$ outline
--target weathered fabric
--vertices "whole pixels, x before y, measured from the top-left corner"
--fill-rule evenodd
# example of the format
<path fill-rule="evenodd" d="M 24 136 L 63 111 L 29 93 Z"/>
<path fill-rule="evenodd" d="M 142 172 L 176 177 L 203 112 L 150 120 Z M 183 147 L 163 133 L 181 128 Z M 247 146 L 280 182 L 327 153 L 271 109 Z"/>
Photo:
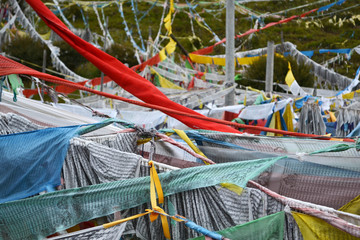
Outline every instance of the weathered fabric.
<path fill-rule="evenodd" d="M 353 171 L 331 167 L 321 165 L 307 162 L 302 162 L 295 160 L 281 160 L 270 169 L 261 174 L 258 179 L 259 183 L 280 194 L 288 197 L 325 206 L 331 207 L 337 209 L 344 205 L 355 197 L 360 194 L 360 173 Z"/>
<path fill-rule="evenodd" d="M 339 74 L 329 69 L 328 69 L 321 65 L 310 59 L 298 50 L 297 50 L 295 45 L 289 42 L 285 42 L 283 45 L 286 51 L 290 51 L 290 55 L 296 59 L 298 63 L 301 62 L 305 63 L 305 64 L 310 66 L 314 74 L 322 80 L 329 83 L 332 86 L 338 86 L 339 89 L 343 89 L 347 87 L 352 81 L 353 80 L 345 76 Z"/>
<path fill-rule="evenodd" d="M 301 213 L 296 212 L 292 212 L 293 215 L 302 233 L 304 240 L 321 239 L 347 240 L 354 240 L 358 238 L 336 228 L 332 226 L 323 220 L 318 218 Z"/>
<path fill-rule="evenodd" d="M 61 168 L 66 154 L 70 139 L 76 134 L 79 126 L 70 126 L 72 127 L 50 128 L 35 131 L 4 135 L 0 135 L 0 154 L 1 158 L 0 179 L 1 190 L 0 191 L 0 203 L 16 200 L 31 196 L 39 193 L 43 191 L 52 191 L 55 187 L 60 185 L 60 178 Z"/>
<path fill-rule="evenodd" d="M 341 207 L 359 194 L 360 165 L 357 161 L 359 154 L 354 148 L 345 152 L 331 153 L 326 153 L 310 156 L 305 156 L 301 161 L 297 160 L 296 152 L 310 152 L 332 146 L 337 143 L 333 141 L 326 141 L 305 139 L 279 138 L 271 138 L 252 136 L 241 136 L 232 134 L 212 133 L 200 133 L 203 135 L 213 139 L 225 141 L 259 151 L 248 151 L 236 149 L 222 149 L 216 144 L 210 142 L 200 141 L 205 146 L 198 146 L 204 154 L 217 163 L 255 159 L 259 157 L 264 158 L 285 155 L 289 156 L 289 158 L 281 160 L 259 176 L 258 180 L 261 184 L 282 195 L 289 197 L 330 207 L 337 208 Z M 217 153 L 222 150 L 222 154 Z"/>
<path fill-rule="evenodd" d="M 320 108 L 318 104 L 311 104 L 304 103 L 299 117 L 298 124 L 299 132 L 308 134 L 325 135 L 326 133 L 326 126 L 322 117 Z"/>
<path fill-rule="evenodd" d="M 25 118 L 15 114 L 10 113 L 8 114 L 4 114 L 0 113 L 0 135 L 4 135 L 23 132 L 37 130 L 43 128 L 43 127 L 34 123 L 30 121 Z"/>
<path fill-rule="evenodd" d="M 263 192 L 257 189 L 251 188 L 245 188 L 242 194 L 238 195 L 235 193 L 225 188 L 218 189 L 221 199 L 225 206 L 227 211 L 237 225 L 246 223 L 278 212 L 283 211 L 285 206 Z M 286 214 L 286 222 L 284 232 L 285 239 L 292 240 L 292 239 L 297 240 L 303 239 L 300 231 L 291 215 Z"/>
<path fill-rule="evenodd" d="M 124 231 L 127 224 L 128 223 L 124 223 L 107 229 L 102 228 L 101 226 L 92 228 L 92 230 L 87 229 L 64 235 L 52 238 L 50 239 L 53 240 L 117 240 L 121 239 L 121 237 Z"/>
<path fill-rule="evenodd" d="M 344 137 L 351 133 L 360 122 L 360 110 L 356 109 L 346 108 L 340 108 L 336 113 L 337 124 L 336 127 L 336 136 L 339 137 Z"/>
<path fill-rule="evenodd" d="M 137 149 L 137 140 L 139 139 L 138 134 L 137 132 L 130 132 L 126 133 L 119 133 L 115 135 L 107 135 L 95 137 L 84 137 L 84 139 L 99 143 L 106 146 L 110 148 L 113 148 L 122 152 L 135 153 Z"/>
<path fill-rule="evenodd" d="M 123 210 L 138 206 L 149 201 L 150 197 L 149 194 L 150 180 L 147 176 L 108 183 L 98 184 L 80 188 L 70 189 L 49 193 L 22 200 L 0 204 L 0 233 L 3 238 L 22 239 L 31 239 L 39 237 L 43 237 L 58 231 L 63 230 L 78 223 Z M 275 158 L 273 159 L 264 159 L 212 165 L 176 170 L 159 174 L 164 194 L 166 196 L 181 192 L 215 185 L 223 182 L 235 184 L 244 188 L 248 180 L 255 177 L 277 161 L 279 159 Z"/>
<path fill-rule="evenodd" d="M 261 218 L 250 222 L 245 224 L 231 227 L 217 232 L 225 238 L 229 239 L 246 240 L 259 240 L 280 239 L 284 239 L 284 235 L 285 213 L 283 211 L 267 216 Z M 203 236 L 192 240 L 202 240 L 206 238 Z"/>
<path fill-rule="evenodd" d="M 347 142 L 333 141 L 327 141 L 312 139 L 290 138 L 279 138 L 259 136 L 250 136 L 213 132 L 207 132 L 201 131 L 200 134 L 209 139 L 234 144 L 246 149 L 256 151 L 238 151 L 224 144 L 218 144 L 214 141 L 209 141 L 205 139 L 197 141 L 199 147 L 209 158 L 218 163 L 232 161 L 236 161 L 285 155 L 292 158 L 328 166 L 360 172 L 359 152 L 354 148 L 341 152 L 331 152 L 312 155 L 307 154 L 300 157 L 298 153 L 308 153 L 331 147 L 337 144 Z M 222 154 L 217 154 L 215 153 L 221 149 Z M 226 151 L 223 150 L 227 147 Z"/>
<path fill-rule="evenodd" d="M 73 139 L 69 148 L 62 170 L 66 189 L 74 188 L 103 183 L 127 179 L 135 177 L 135 171 L 142 157 L 132 153 L 122 152 L 113 148 L 111 148 L 89 141 L 78 139 Z"/>
<path fill-rule="evenodd" d="M 235 225 L 235 224 L 231 217 L 227 212 L 225 207 L 215 187 L 208 187 L 206 188 L 196 189 L 175 194 L 167 197 L 165 201 L 164 208 L 165 211 L 170 214 L 178 214 L 184 217 L 209 230 L 216 231 Z M 166 240 L 162 233 L 162 225 L 160 220 L 151 223 L 148 217 L 143 217 L 128 223 L 132 225 L 137 237 L 144 240 Z M 170 230 L 172 239 L 187 239 L 202 235 L 191 229 L 186 227 L 184 223 L 179 222 L 170 221 Z M 150 203 L 131 209 L 128 213 L 128 216 L 143 212 L 147 209 L 151 208 Z"/>
<path fill-rule="evenodd" d="M 360 216 L 353 214 L 336 210 L 335 209 L 319 205 L 308 202 L 301 201 L 296 199 L 286 197 L 279 194 L 253 181 L 249 181 L 249 183 L 267 194 L 283 204 L 291 208 L 306 214 L 320 219 L 324 221 L 334 227 L 350 234 L 353 236 L 360 238 Z M 287 207 L 285 210 L 289 210 Z"/>

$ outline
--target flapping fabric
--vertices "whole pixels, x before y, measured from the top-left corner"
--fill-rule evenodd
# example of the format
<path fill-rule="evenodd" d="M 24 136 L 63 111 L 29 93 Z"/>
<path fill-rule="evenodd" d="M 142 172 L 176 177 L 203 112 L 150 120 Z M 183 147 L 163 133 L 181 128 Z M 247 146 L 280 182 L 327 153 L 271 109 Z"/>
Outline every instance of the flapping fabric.
<path fill-rule="evenodd" d="M 279 212 L 244 224 L 232 227 L 219 231 L 217 232 L 224 237 L 229 239 L 246 240 L 257 240 L 280 239 L 284 239 L 284 238 L 285 211 Z M 202 240 L 206 237 L 202 236 L 191 240 Z"/>
<path fill-rule="evenodd" d="M 67 151 L 69 144 L 69 140 L 73 137 L 79 126 L 71 126 L 73 127 L 53 128 L 49 128 L 41 130 L 0 136 L 0 154 L 1 158 L 0 179 L 1 186 L 7 186 L 0 189 L 0 203 L 16 200 L 34 195 L 45 190 L 51 190 L 55 187 L 60 185 L 60 176 L 61 170 Z"/>
<path fill-rule="evenodd" d="M 77 188 L 63 190 L 45 194 L 22 200 L 0 204 L 0 239 L 37 239 L 78 224 L 78 223 L 123 210 L 138 206 L 149 201 L 150 180 L 149 177 L 141 177 Z M 256 160 L 231 163 L 219 164 L 176 170 L 159 174 L 159 177 L 162 184 L 164 195 L 167 196 L 177 193 L 210 186 L 216 185 L 222 182 L 229 182 L 240 186 L 245 187 L 248 180 L 256 177 L 267 168 L 275 163 L 280 158 L 269 158 Z"/>
<path fill-rule="evenodd" d="M 143 101 L 149 103 L 156 105 L 161 106 L 191 114 L 200 115 L 194 111 L 174 102 L 169 99 L 150 82 L 127 67 L 115 58 L 107 54 L 74 34 L 39 0 L 27 0 L 28 4 L 33 8 L 46 24 L 72 47 L 88 60 L 91 62 L 109 77 L 127 91 Z M 229 132 L 239 132 L 233 128 L 214 123 L 212 123 L 202 120 L 196 120 L 190 117 L 173 114 L 168 114 L 192 128 L 197 128 Z"/>
<path fill-rule="evenodd" d="M 352 213 L 358 215 L 360 215 L 360 195 L 359 195 L 348 203 L 340 208 L 339 210 L 342 211 Z"/>
<path fill-rule="evenodd" d="M 358 238 L 347 233 L 339 229 L 332 226 L 323 220 L 318 218 L 301 213 L 296 212 L 292 212 L 293 216 L 297 223 L 303 236 L 304 240 L 321 239 L 338 239 L 347 240 L 358 239 Z"/>

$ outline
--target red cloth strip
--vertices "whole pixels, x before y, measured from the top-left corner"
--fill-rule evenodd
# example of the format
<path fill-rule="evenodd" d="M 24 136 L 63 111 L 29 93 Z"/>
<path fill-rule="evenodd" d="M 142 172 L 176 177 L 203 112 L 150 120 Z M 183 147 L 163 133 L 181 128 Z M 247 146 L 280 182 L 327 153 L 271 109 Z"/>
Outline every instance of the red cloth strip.
<path fill-rule="evenodd" d="M 76 88 L 64 86 L 62 85 L 58 85 L 60 86 L 56 86 L 55 90 L 58 92 L 64 93 L 65 94 L 69 94 L 77 90 Z M 82 81 L 84 82 L 79 82 L 77 83 L 83 86 L 85 85 L 87 81 Z"/>
<path fill-rule="evenodd" d="M 96 77 L 98 78 L 95 78 L 91 80 L 90 81 L 89 83 L 93 86 L 97 86 L 101 84 L 101 77 Z M 113 80 L 109 77 L 108 76 L 104 76 L 103 84 L 104 82 L 104 84 L 109 82 Z"/>
<path fill-rule="evenodd" d="M 150 82 L 127 67 L 115 58 L 109 55 L 72 33 L 40 0 L 26 0 L 28 4 L 32 7 L 46 24 L 72 47 L 88 60 L 94 64 L 98 68 L 106 75 L 112 79 L 120 86 L 127 91 L 143 101 L 147 103 L 184 113 L 184 115 L 179 115 L 168 112 L 168 115 L 172 116 L 191 128 L 213 130 L 227 132 L 239 132 L 229 126 L 225 126 L 217 123 L 192 118 L 186 115 L 195 115 L 203 117 L 203 115 L 174 102 L 169 99 Z"/>
<path fill-rule="evenodd" d="M 160 58 L 159 54 L 156 54 L 156 55 L 144 62 L 138 65 L 132 67 L 131 69 L 135 71 L 142 71 L 144 70 L 146 66 L 152 66 L 158 64 L 160 62 Z"/>
<path fill-rule="evenodd" d="M 243 37 L 259 31 L 264 30 L 268 28 L 276 25 L 285 23 L 297 18 L 302 18 L 318 10 L 318 8 L 317 8 L 309 11 L 300 15 L 300 16 L 295 15 L 285 19 L 281 20 L 277 22 L 272 22 L 260 29 L 250 29 L 244 33 L 240 35 L 236 35 L 235 38 L 235 39 Z M 209 54 L 213 51 L 214 47 L 215 46 L 226 42 L 226 38 L 225 38 L 218 42 L 213 45 L 212 46 L 197 50 L 197 51 L 192 52 L 192 54 L 203 55 Z"/>
<path fill-rule="evenodd" d="M 71 87 L 106 97 L 145 107 L 155 109 L 164 112 L 165 114 L 179 116 L 186 116 L 194 119 L 195 122 L 200 120 L 231 126 L 238 128 L 251 129 L 259 131 L 271 132 L 285 135 L 292 136 L 312 138 L 316 138 L 324 140 L 328 140 L 332 138 L 317 135 L 300 133 L 292 132 L 264 127 L 241 124 L 217 119 L 206 117 L 200 114 L 190 114 L 176 110 L 171 109 L 161 106 L 151 104 L 129 99 L 115 95 L 103 92 L 88 88 L 79 84 L 44 73 L 34 70 L 14 61 L 0 55 L 0 76 L 4 75 L 17 74 L 21 74 L 33 76 L 52 83 L 59 84 L 66 86 Z M 356 142 L 352 139 L 343 139 L 343 141 L 350 142 Z M 234 129 L 229 127 L 233 133 L 241 133 Z M 222 131 L 220 128 L 214 131 Z"/>

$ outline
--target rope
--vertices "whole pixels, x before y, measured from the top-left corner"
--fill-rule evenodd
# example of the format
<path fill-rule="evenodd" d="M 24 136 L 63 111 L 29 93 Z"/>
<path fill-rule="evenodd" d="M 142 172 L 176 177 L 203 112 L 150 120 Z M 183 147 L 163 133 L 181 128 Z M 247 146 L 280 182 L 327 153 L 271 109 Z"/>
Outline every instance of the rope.
<path fill-rule="evenodd" d="M 218 240 L 224 239 L 221 235 L 215 232 L 210 231 L 200 226 L 180 215 L 176 215 L 172 216 L 167 214 L 158 204 L 158 203 L 162 206 L 164 202 L 164 197 L 162 188 L 160 180 L 154 165 L 154 161 L 149 161 L 148 163 L 150 167 L 150 197 L 152 209 L 146 209 L 144 213 L 137 214 L 129 217 L 104 224 L 100 227 L 96 227 L 96 229 L 101 229 L 101 227 L 106 229 L 131 220 L 150 214 L 150 221 L 153 222 L 160 216 L 162 224 L 164 235 L 166 239 L 171 239 L 168 221 L 167 219 L 168 217 L 178 222 L 185 222 L 186 226 L 204 235 L 212 238 Z M 94 231 L 95 228 L 91 228 L 86 231 Z M 158 197 L 158 202 L 157 199 L 157 195 Z"/>
<path fill-rule="evenodd" d="M 156 136 L 160 137 L 162 140 L 167 142 L 175 146 L 176 146 L 192 155 L 193 156 L 200 159 L 206 163 L 207 164 L 216 164 L 213 161 L 198 153 L 192 151 L 188 148 L 177 142 L 173 139 L 164 134 L 158 133 L 156 133 Z"/>
<path fill-rule="evenodd" d="M 351 145 L 346 144 L 342 143 L 338 144 L 325 148 L 309 153 L 300 152 L 295 154 L 298 156 L 299 160 L 303 160 L 303 156 L 315 155 L 316 154 L 332 152 L 339 152 L 346 151 L 352 148 L 354 148 L 358 151 L 360 151 L 360 144 L 359 139 L 356 139 L 355 143 Z"/>
<path fill-rule="evenodd" d="M 298 210 L 304 213 L 321 219 L 333 226 L 356 237 L 360 237 L 360 226 L 350 223 L 343 219 L 338 216 L 344 216 L 354 218 L 358 221 L 359 220 L 359 216 L 352 214 L 340 211 L 330 208 L 298 200 L 286 197 L 279 194 L 249 179 L 248 183 L 252 185 L 268 195 L 274 198 L 278 201 L 285 205 L 287 205 L 291 208 Z"/>
<path fill-rule="evenodd" d="M 52 78 L 52 79 L 40 76 L 44 74 L 39 73 L 39 77 L 46 81 L 74 88 L 92 93 L 109 98 L 118 100 L 129 103 L 148 108 L 159 110 L 167 114 L 174 114 L 182 116 L 186 116 L 198 119 L 217 123 L 232 126 L 238 128 L 257 130 L 266 132 L 270 132 L 284 135 L 300 137 L 313 138 L 328 140 L 332 138 L 313 134 L 308 134 L 292 132 L 264 127 L 241 124 L 224 120 L 217 119 L 203 116 L 204 115 L 197 115 L 186 113 L 179 111 L 160 106 L 139 101 L 129 99 L 93 89 L 88 88 L 84 86 L 62 79 L 56 79 Z M 354 142 L 354 139 L 342 139 L 345 141 L 350 142 Z"/>

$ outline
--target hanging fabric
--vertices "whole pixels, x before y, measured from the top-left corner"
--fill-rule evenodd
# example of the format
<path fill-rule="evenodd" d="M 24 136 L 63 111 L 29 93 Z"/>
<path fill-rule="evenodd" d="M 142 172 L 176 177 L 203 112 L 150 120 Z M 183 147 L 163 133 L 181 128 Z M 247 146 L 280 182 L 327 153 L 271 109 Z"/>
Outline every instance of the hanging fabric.
<path fill-rule="evenodd" d="M 291 65 L 289 61 L 288 64 L 288 69 L 289 69 L 287 74 L 285 78 L 285 81 L 293 95 L 297 96 L 299 95 L 303 97 L 307 95 L 307 94 L 299 85 L 295 79 L 294 75 L 293 74 L 291 69 Z"/>
<path fill-rule="evenodd" d="M 244 224 L 232 227 L 219 231 L 217 232 L 225 238 L 230 239 L 263 240 L 276 239 L 281 240 L 279 239 L 284 239 L 284 235 L 285 215 L 284 211 L 280 211 L 280 212 L 267 216 L 258 219 Z M 192 240 L 203 240 L 207 238 L 203 237 L 192 238 Z"/>
<path fill-rule="evenodd" d="M 323 220 L 318 218 L 301 213 L 295 212 L 291 212 L 296 221 L 298 225 L 303 236 L 304 240 L 323 239 L 331 239 L 354 240 L 358 238 L 347 233 L 339 229 L 332 226 Z"/>
<path fill-rule="evenodd" d="M 193 111 L 181 105 L 171 101 L 152 84 L 147 80 L 141 77 L 136 73 L 128 68 L 115 58 L 98 49 L 89 43 L 76 36 L 72 33 L 67 28 L 40 0 L 26 0 L 34 9 L 48 26 L 52 29 L 75 49 L 107 75 L 127 91 L 145 102 L 192 114 L 198 114 Z M 197 128 L 217 130 L 232 132 L 237 132 L 235 129 L 225 126 L 219 124 L 211 123 L 201 120 L 195 120 L 192 118 L 185 116 L 180 116 L 173 114 L 168 114 L 180 120 L 191 128 Z M 169 11 L 167 18 L 171 18 L 171 14 Z M 166 25 L 170 27 L 171 22 L 168 21 Z"/>
<path fill-rule="evenodd" d="M 182 90 L 186 90 L 185 89 L 173 83 L 167 79 L 163 77 L 156 71 L 152 68 L 150 68 L 152 74 L 154 74 L 158 77 L 159 81 L 161 87 L 166 88 Z"/>
<path fill-rule="evenodd" d="M 302 107 L 298 122 L 298 128 L 299 132 L 310 134 L 311 132 L 312 134 L 325 135 L 326 133 L 326 126 L 322 117 L 320 108 L 317 103 L 304 103 Z"/>
<path fill-rule="evenodd" d="M 71 126 L 73 127 L 53 128 L 49 128 L 41 130 L 0 136 L 0 153 L 1 157 L 0 180 L 1 186 L 8 186 L 0 189 L 0 203 L 16 200 L 31 196 L 39 193 L 43 191 L 52 191 L 55 187 L 60 185 L 60 174 L 63 162 L 66 154 L 70 139 L 75 135 L 79 126 Z"/>
<path fill-rule="evenodd" d="M 12 75 L 8 75 L 8 79 L 14 94 L 13 101 L 16 102 L 17 100 L 18 90 L 20 87 L 24 87 L 24 85 L 21 79 L 20 77 L 19 79 L 19 76 L 15 74 L 10 74 Z"/>
<path fill-rule="evenodd" d="M 80 222 L 89 220 L 100 216 L 104 216 L 119 211 L 138 206 L 149 201 L 149 177 L 142 177 L 94 185 L 81 188 L 63 190 L 18 201 L 9 202 L 0 204 L 0 219 L 1 223 L 0 228 L 2 234 L 6 234 L 12 239 L 32 239 L 48 235 L 75 225 Z M 164 195 L 167 196 L 180 192 L 216 185 L 222 182 L 227 182 L 235 184 L 241 187 L 245 187 L 248 180 L 257 176 L 266 169 L 283 157 L 277 158 L 263 159 L 220 164 L 183 169 L 159 174 L 159 178 L 161 181 Z M 81 209 L 81 215 L 78 214 L 78 209 Z M 64 209 L 70 209 L 65 212 Z"/>
<path fill-rule="evenodd" d="M 10 1 L 11 6 L 14 10 L 15 14 L 19 19 L 20 24 L 23 26 L 30 35 L 32 37 L 39 40 L 40 41 L 49 48 L 49 49 L 51 53 L 51 59 L 55 68 L 59 70 L 60 72 L 65 74 L 73 78 L 76 82 L 81 81 L 87 80 L 87 79 L 80 76 L 75 73 L 68 68 L 67 67 L 58 57 L 60 52 L 59 48 L 54 46 L 50 41 L 47 41 L 43 39 L 30 22 L 25 15 L 19 5 L 17 1 L 13 0 Z M 62 24 L 63 27 L 67 28 L 63 23 Z M 50 10 L 51 14 L 53 14 Z"/>

